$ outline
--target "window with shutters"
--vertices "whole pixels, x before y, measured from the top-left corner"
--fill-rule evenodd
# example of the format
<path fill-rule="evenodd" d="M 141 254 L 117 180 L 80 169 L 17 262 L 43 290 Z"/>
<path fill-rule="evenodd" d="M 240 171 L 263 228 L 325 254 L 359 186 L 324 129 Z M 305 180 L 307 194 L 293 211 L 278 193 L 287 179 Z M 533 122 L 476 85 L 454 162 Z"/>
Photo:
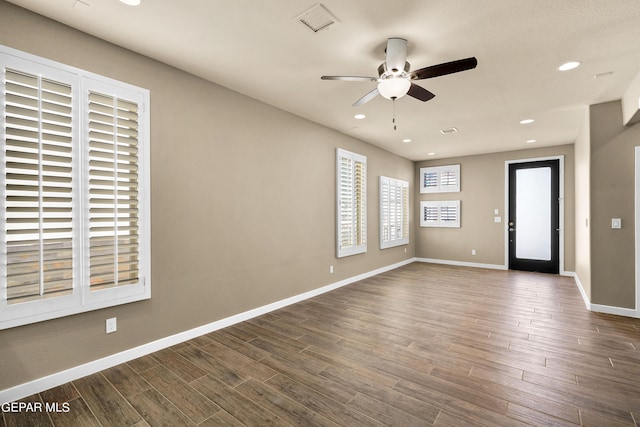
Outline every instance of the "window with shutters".
<path fill-rule="evenodd" d="M 460 228 L 460 200 L 455 201 L 422 201 L 420 204 L 420 210 L 421 214 L 420 223 L 420 227 L 451 227 Z"/>
<path fill-rule="evenodd" d="M 460 165 L 449 165 L 447 166 L 429 167 L 420 169 L 420 192 L 423 193 L 450 192 L 460 192 Z"/>
<path fill-rule="evenodd" d="M 336 179 L 337 185 L 336 189 L 337 197 L 337 258 L 366 252 L 367 248 L 366 217 L 366 158 L 367 157 L 338 148 L 336 166 L 337 174 Z"/>
<path fill-rule="evenodd" d="M 409 244 L 409 183 L 406 181 L 380 176 L 379 182 L 380 190 L 380 248 L 383 249 L 396 246 Z"/>
<path fill-rule="evenodd" d="M 149 298 L 150 292 L 148 115 L 148 91 L 18 51 L 0 46 L 2 141 L 1 162 L 4 183 L 1 187 L 2 235 L 0 258 L 1 279 L 0 290 L 0 329 L 6 328 Z"/>

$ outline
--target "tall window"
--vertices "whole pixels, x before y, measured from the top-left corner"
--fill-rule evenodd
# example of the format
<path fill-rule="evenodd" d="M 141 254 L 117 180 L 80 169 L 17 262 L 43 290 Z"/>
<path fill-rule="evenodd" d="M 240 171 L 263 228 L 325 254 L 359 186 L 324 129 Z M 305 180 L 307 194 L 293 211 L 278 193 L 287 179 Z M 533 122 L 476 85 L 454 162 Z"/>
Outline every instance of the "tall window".
<path fill-rule="evenodd" d="M 134 301 L 150 297 L 148 114 L 148 91 L 11 49 L 0 46 L 0 61 L 2 80 L 2 135 L 1 166 L 5 184 L 1 186 L 2 236 L 0 255 L 0 329 Z"/>
<path fill-rule="evenodd" d="M 366 252 L 367 248 L 366 217 L 366 158 L 367 157 L 338 148 L 336 165 L 337 175 L 337 258 Z"/>
<path fill-rule="evenodd" d="M 380 176 L 380 248 L 382 249 L 407 244 L 409 243 L 409 183 L 406 181 Z"/>

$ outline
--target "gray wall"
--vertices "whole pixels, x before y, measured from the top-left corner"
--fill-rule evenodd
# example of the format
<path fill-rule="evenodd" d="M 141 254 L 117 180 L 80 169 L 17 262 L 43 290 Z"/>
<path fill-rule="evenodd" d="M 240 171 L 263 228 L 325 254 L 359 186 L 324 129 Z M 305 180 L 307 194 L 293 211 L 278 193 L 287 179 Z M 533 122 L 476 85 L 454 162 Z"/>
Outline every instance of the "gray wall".
<path fill-rule="evenodd" d="M 635 309 L 635 229 L 634 206 L 635 191 L 634 174 L 635 145 L 640 145 L 640 126 L 623 127 L 621 101 L 604 103 L 590 106 L 590 153 L 591 259 L 591 303 Z M 613 217 L 622 218 L 622 229 L 611 229 L 611 221 Z"/>

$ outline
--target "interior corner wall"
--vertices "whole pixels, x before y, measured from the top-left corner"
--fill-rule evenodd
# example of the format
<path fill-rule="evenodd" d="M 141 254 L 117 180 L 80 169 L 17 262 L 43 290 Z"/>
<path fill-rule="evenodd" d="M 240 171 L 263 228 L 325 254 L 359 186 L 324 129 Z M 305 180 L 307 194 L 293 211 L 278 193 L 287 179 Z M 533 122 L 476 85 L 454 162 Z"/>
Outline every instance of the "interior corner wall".
<path fill-rule="evenodd" d="M 419 187 L 415 189 L 416 213 L 422 200 L 461 200 L 461 228 L 449 228 L 421 227 L 416 220 L 416 257 L 446 262 L 487 265 L 497 267 L 505 267 L 505 234 L 507 217 L 505 211 L 505 161 L 564 155 L 564 193 L 565 197 L 564 214 L 564 271 L 573 272 L 575 267 L 574 202 L 574 145 L 566 145 L 443 159 L 416 162 L 416 177 L 422 167 L 460 164 L 461 191 L 454 193 L 442 193 L 420 194 Z M 501 217 L 501 223 L 493 222 L 496 215 Z M 494 209 L 498 209 L 498 215 L 494 214 Z M 471 253 L 475 248 L 475 256 Z"/>
<path fill-rule="evenodd" d="M 415 183 L 413 162 L 176 69 L 101 40 L 0 0 L 0 44 L 151 90 L 151 172 L 152 296 L 149 300 L 0 331 L 0 391 L 240 313 L 414 258 L 416 244 L 380 250 L 378 242 L 378 176 L 383 175 Z M 367 156 L 368 253 L 335 259 L 335 155 L 338 147 Z M 105 335 L 105 318 L 118 318 L 118 332 Z"/>
<path fill-rule="evenodd" d="M 585 114 L 582 126 L 575 142 L 575 271 L 577 279 L 588 301 L 591 301 L 591 245 L 590 224 L 591 220 L 590 207 L 590 128 L 589 109 L 585 107 Z"/>
<path fill-rule="evenodd" d="M 635 187 L 635 146 L 640 144 L 640 125 L 624 127 L 620 100 L 590 106 L 590 154 L 591 256 L 591 304 L 635 309 L 635 213 L 634 209 Z M 622 218 L 622 229 L 611 229 L 611 218 Z"/>

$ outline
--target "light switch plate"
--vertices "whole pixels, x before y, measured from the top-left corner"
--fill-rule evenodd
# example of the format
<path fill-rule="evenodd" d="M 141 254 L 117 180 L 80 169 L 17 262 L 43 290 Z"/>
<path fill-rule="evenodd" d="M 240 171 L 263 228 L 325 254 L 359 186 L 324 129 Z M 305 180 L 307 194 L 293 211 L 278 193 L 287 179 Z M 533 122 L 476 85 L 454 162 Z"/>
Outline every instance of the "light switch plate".
<path fill-rule="evenodd" d="M 614 229 L 621 229 L 622 227 L 621 222 L 621 218 L 612 218 L 611 223 L 611 228 Z"/>

